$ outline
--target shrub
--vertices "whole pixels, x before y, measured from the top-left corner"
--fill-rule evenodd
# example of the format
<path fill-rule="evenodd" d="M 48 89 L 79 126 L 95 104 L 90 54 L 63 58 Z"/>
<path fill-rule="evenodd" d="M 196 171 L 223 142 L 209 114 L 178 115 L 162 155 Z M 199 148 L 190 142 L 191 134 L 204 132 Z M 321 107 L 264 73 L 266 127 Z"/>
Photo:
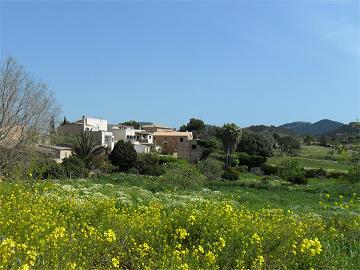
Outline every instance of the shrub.
<path fill-rule="evenodd" d="M 213 180 L 221 178 L 221 176 L 223 172 L 224 162 L 211 158 L 207 158 L 207 159 L 200 161 L 197 166 L 200 170 L 209 180 Z"/>
<path fill-rule="evenodd" d="M 300 175 L 291 175 L 287 177 L 287 181 L 288 181 L 294 184 L 307 184 L 308 179 L 302 174 L 298 174 Z"/>
<path fill-rule="evenodd" d="M 237 171 L 234 167 L 230 167 L 226 169 L 222 175 L 222 179 L 223 177 L 224 179 L 234 181 L 239 179 L 240 174 L 238 170 Z"/>
<path fill-rule="evenodd" d="M 109 159 L 113 165 L 117 167 L 119 171 L 123 171 L 125 172 L 127 171 L 131 168 L 135 166 L 137 159 L 137 154 L 133 146 L 130 142 L 118 141 L 115 145 L 109 157 Z"/>
<path fill-rule="evenodd" d="M 166 155 L 159 155 L 159 164 L 162 165 L 168 163 L 175 163 L 179 162 L 179 159 L 175 158 L 177 157 Z"/>
<path fill-rule="evenodd" d="M 360 182 L 360 165 L 355 165 L 354 167 L 350 169 L 348 174 L 347 179 L 352 183 L 356 183 Z"/>
<path fill-rule="evenodd" d="M 145 175 L 149 175 L 158 176 L 163 175 L 164 171 L 160 164 L 160 160 L 159 155 L 153 154 L 139 154 L 137 157 L 136 167 L 139 173 Z"/>
<path fill-rule="evenodd" d="M 67 158 L 64 158 L 62 163 L 61 166 L 63 167 L 65 174 L 68 178 L 76 178 L 87 177 L 89 173 L 89 172 L 84 161 L 81 159 L 75 156 L 71 156 Z"/>
<path fill-rule="evenodd" d="M 206 177 L 198 170 L 196 166 L 185 162 L 179 162 L 175 163 L 167 163 L 163 165 L 165 173 L 162 177 L 164 180 L 179 187 L 183 188 L 190 187 L 199 187 L 203 185 L 206 181 Z"/>
<path fill-rule="evenodd" d="M 279 168 L 276 166 L 267 164 L 263 164 L 261 168 L 265 175 L 277 175 L 279 172 Z"/>
<path fill-rule="evenodd" d="M 338 171 L 330 171 L 328 172 L 327 173 L 327 178 L 332 179 L 345 179 L 349 176 L 348 175 L 346 172 Z"/>
<path fill-rule="evenodd" d="M 267 160 L 265 157 L 253 155 L 249 155 L 245 153 L 237 153 L 236 158 L 238 160 L 238 164 L 241 165 L 245 165 L 249 167 L 249 168 L 254 167 L 261 167 Z"/>
<path fill-rule="evenodd" d="M 239 167 L 237 168 L 240 173 L 244 173 L 248 172 L 249 169 L 247 165 L 239 165 L 241 166 L 237 166 Z"/>
<path fill-rule="evenodd" d="M 305 170 L 305 176 L 308 178 L 323 178 L 327 176 L 325 175 L 327 175 L 325 170 L 321 168 L 317 168 L 319 169 L 309 169 Z"/>
<path fill-rule="evenodd" d="M 304 169 L 299 163 L 297 160 L 284 160 L 281 164 L 281 166 L 280 175 L 286 180 L 292 183 L 299 184 L 305 184 L 307 183 L 307 179 L 305 178 L 305 174 Z"/>

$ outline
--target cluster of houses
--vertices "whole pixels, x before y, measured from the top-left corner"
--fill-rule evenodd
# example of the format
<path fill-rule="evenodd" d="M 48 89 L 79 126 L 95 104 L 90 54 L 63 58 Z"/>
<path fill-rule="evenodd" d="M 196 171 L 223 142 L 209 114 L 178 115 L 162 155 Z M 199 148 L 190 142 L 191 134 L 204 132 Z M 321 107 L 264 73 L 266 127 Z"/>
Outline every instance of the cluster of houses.
<path fill-rule="evenodd" d="M 158 153 L 166 155 L 170 155 L 193 162 L 199 160 L 204 150 L 203 146 L 199 144 L 199 140 L 194 139 L 192 132 L 181 132 L 166 126 L 154 124 L 143 125 L 138 129 L 132 126 L 122 125 L 115 125 L 109 124 L 107 120 L 101 119 L 91 118 L 83 116 L 80 120 L 64 124 L 57 127 L 56 132 L 59 135 L 66 136 L 79 135 L 84 131 L 92 132 L 98 143 L 104 147 L 112 150 L 115 144 L 119 141 L 131 142 L 137 153 Z M 51 145 L 40 145 L 43 151 L 47 151 L 49 156 L 61 163 L 62 159 L 71 155 L 71 148 Z"/>

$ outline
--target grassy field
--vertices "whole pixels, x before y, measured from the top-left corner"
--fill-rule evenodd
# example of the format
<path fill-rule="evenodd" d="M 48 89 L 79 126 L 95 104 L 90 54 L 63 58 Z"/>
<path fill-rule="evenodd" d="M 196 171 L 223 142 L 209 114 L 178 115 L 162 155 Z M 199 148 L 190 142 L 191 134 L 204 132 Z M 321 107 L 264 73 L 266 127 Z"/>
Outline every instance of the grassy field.
<path fill-rule="evenodd" d="M 267 163 L 273 165 L 280 165 L 283 160 L 289 159 L 293 159 L 298 161 L 300 165 L 304 167 L 305 168 L 322 168 L 326 170 L 343 171 L 347 171 L 354 165 L 350 163 L 349 163 L 333 161 L 331 160 L 315 159 L 299 157 L 272 157 L 268 159 Z"/>
<path fill-rule="evenodd" d="M 337 161 L 328 159 L 328 154 L 331 150 L 330 148 L 318 146 L 302 146 L 298 157 L 273 157 L 269 158 L 267 163 L 273 165 L 280 165 L 283 160 L 288 159 L 294 159 L 298 161 L 300 165 L 306 168 L 320 168 L 331 171 L 331 170 L 336 171 L 347 171 L 354 165 L 348 161 L 343 161 L 341 162 Z M 345 154 L 345 159 L 348 159 L 350 156 L 349 152 Z M 339 157 L 337 153 L 334 158 Z M 342 158 L 344 159 L 344 155 Z"/>
<path fill-rule="evenodd" d="M 242 174 L 239 181 L 211 181 L 201 188 L 177 190 L 162 178 L 120 174 L 114 174 L 99 178 L 25 183 L 0 183 L 0 269 L 137 269 L 357 269 L 360 264 L 360 198 L 360 186 L 333 180 L 321 181 L 312 178 L 306 186 L 290 185 L 280 179 L 267 179 L 251 174 Z"/>

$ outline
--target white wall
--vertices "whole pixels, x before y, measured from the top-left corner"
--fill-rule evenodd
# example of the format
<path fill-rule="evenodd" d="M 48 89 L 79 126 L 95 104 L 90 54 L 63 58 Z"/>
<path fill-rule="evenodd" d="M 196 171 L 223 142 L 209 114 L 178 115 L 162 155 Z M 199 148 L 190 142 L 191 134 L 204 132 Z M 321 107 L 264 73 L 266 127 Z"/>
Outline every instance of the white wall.
<path fill-rule="evenodd" d="M 107 131 L 107 120 L 101 119 L 91 118 L 85 117 L 85 124 L 84 129 L 85 131 L 88 127 L 89 130 L 98 131 Z"/>

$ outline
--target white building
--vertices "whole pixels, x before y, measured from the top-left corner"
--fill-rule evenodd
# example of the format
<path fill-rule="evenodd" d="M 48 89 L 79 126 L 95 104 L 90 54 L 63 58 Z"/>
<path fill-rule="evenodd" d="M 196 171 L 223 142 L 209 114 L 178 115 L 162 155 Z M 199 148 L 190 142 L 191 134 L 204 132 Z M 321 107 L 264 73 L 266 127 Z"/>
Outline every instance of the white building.
<path fill-rule="evenodd" d="M 85 131 L 90 131 L 94 133 L 94 135 L 98 141 L 98 143 L 105 147 L 109 147 L 112 150 L 114 146 L 114 139 L 112 131 L 107 131 L 107 120 L 101 119 L 91 118 L 83 116 L 82 119 L 77 121 L 60 126 L 57 129 L 57 133 L 61 135 L 78 135 Z"/>
<path fill-rule="evenodd" d="M 144 130 L 136 129 L 132 127 L 128 126 L 122 126 L 120 127 L 113 127 L 114 142 L 117 143 L 116 142 L 121 140 L 126 142 L 130 142 L 134 145 L 134 149 L 135 149 L 137 153 L 150 153 L 157 150 L 154 145 L 154 139 L 153 134 Z"/>

